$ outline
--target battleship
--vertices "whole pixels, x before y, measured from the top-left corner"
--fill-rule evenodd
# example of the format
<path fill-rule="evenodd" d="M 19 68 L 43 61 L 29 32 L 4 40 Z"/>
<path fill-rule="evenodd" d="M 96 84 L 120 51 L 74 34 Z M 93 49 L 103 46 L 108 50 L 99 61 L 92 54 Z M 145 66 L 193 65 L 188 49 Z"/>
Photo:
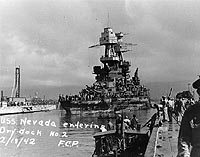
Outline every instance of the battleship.
<path fill-rule="evenodd" d="M 130 51 L 129 46 L 136 46 L 136 44 L 128 43 L 123 42 L 122 38 L 124 37 L 125 33 L 120 32 L 116 34 L 111 27 L 106 27 L 102 33 L 99 39 L 99 44 L 88 47 L 91 48 L 103 46 L 105 47 L 104 55 L 100 57 L 100 61 L 102 64 L 102 66 L 93 66 L 93 73 L 95 76 L 95 81 L 92 86 L 86 85 L 86 88 L 81 90 L 78 95 L 60 95 L 59 100 L 61 108 L 65 109 L 67 114 L 79 114 L 85 112 L 91 113 L 91 111 L 95 113 L 107 113 L 114 110 L 120 110 L 129 107 L 135 107 L 146 108 L 150 107 L 150 93 L 149 89 L 140 83 L 140 79 L 138 75 L 139 70 L 137 67 L 132 78 L 130 75 L 130 70 L 131 62 L 125 60 L 123 54 L 126 52 Z"/>

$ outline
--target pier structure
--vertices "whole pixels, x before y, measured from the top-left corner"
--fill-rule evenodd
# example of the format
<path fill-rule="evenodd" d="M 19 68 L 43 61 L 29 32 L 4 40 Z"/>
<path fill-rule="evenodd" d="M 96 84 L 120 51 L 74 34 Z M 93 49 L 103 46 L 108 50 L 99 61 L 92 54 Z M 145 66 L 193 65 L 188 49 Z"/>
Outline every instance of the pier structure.
<path fill-rule="evenodd" d="M 178 139 L 179 129 L 180 127 L 175 120 L 174 121 L 170 123 L 166 122 L 164 122 L 162 126 L 158 127 L 154 127 L 153 131 L 148 144 L 144 157 L 176 157 L 178 152 Z"/>

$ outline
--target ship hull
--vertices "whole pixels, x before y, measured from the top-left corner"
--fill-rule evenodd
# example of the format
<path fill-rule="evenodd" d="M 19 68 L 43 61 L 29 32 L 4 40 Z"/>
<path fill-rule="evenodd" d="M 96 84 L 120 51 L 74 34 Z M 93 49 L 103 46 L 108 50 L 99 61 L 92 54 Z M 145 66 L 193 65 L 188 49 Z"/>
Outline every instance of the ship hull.
<path fill-rule="evenodd" d="M 98 100 L 84 101 L 59 101 L 61 106 L 60 109 L 64 109 L 65 110 L 67 115 L 93 115 L 99 118 L 106 118 L 106 117 L 110 118 L 115 117 L 115 112 L 123 109 L 130 108 L 146 109 L 150 107 L 150 103 L 148 98 L 140 98 L 134 97 L 136 98 L 119 98 L 113 101 L 110 99 L 106 99 L 103 101 Z"/>
<path fill-rule="evenodd" d="M 12 106 L 0 107 L 0 116 L 2 115 L 17 114 L 31 113 L 36 112 L 41 112 L 48 111 L 56 109 L 56 105 L 33 105 L 35 106 L 31 105 L 33 106 Z"/>
<path fill-rule="evenodd" d="M 60 103 L 60 109 L 64 109 L 65 110 L 67 115 L 94 115 L 98 116 L 102 113 L 104 113 L 106 114 L 111 112 L 110 108 L 109 110 L 110 102 L 94 101 L 83 101 L 79 102 L 75 101 L 68 102 L 70 101 L 59 101 Z"/>

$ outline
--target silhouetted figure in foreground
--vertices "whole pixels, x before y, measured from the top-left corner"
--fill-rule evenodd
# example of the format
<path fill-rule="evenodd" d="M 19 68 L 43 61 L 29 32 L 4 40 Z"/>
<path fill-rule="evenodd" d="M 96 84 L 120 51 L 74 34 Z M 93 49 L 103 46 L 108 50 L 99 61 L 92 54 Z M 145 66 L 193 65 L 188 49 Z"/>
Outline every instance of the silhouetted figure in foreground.
<path fill-rule="evenodd" d="M 200 157 L 200 102 L 198 102 L 188 108 L 185 112 L 183 116 L 179 132 L 178 143 L 178 153 L 177 157 Z M 193 88 L 197 89 L 197 92 L 199 96 L 200 94 L 200 79 L 199 79 L 193 83 Z M 191 149 L 191 153 L 190 151 Z"/>

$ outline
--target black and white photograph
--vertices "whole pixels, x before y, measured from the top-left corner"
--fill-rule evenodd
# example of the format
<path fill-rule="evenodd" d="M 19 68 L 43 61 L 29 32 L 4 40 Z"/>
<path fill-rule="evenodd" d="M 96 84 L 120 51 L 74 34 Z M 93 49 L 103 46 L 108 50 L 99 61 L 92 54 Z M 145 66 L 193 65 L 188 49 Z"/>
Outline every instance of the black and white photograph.
<path fill-rule="evenodd" d="M 0 157 L 200 157 L 200 1 L 196 0 L 0 0 Z"/>

